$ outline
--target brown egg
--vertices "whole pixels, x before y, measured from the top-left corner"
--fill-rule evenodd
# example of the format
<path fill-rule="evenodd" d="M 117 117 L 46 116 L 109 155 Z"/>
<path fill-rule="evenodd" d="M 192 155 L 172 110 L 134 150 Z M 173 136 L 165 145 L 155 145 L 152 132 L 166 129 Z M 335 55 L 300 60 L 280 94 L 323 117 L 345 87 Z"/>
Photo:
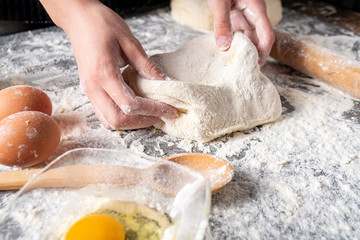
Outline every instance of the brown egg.
<path fill-rule="evenodd" d="M 14 113 L 25 111 L 39 111 L 51 115 L 52 111 L 52 104 L 50 99 L 46 93 L 39 89 L 29 86 L 21 85 L 17 85 L 19 86 L 14 86 L 6 88 L 0 91 L 0 120 Z"/>
<path fill-rule="evenodd" d="M 55 151 L 60 141 L 60 130 L 56 121 L 48 115 L 37 111 L 25 111 L 13 114 L 5 118 L 0 121 L 0 163 L 4 165 L 24 167 L 32 166 L 44 161 Z"/>

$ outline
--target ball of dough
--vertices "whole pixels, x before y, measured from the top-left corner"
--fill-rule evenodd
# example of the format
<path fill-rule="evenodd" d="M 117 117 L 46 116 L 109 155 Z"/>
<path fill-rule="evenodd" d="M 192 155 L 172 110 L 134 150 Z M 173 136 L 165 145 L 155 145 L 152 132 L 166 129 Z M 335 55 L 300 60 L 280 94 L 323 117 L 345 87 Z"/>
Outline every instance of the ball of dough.
<path fill-rule="evenodd" d="M 265 0 L 267 13 L 268 16 L 271 24 L 273 26 L 277 25 L 281 20 L 282 18 L 282 5 L 281 0 Z"/>
<path fill-rule="evenodd" d="M 180 117 L 173 119 L 164 118 L 154 126 L 170 135 L 202 142 L 207 142 L 215 138 L 234 131 L 249 129 L 258 125 L 274 121 L 281 115 L 282 109 L 279 95 L 275 87 L 269 79 L 261 73 L 256 49 L 252 42 L 242 33 L 236 31 L 231 48 L 227 51 L 221 51 L 216 46 L 213 32 L 191 40 L 176 51 L 152 56 L 151 59 L 161 67 L 164 72 L 176 80 L 163 81 L 142 79 L 135 71 L 128 68 L 123 72 L 124 79 L 130 84 L 135 83 L 132 87 L 142 96 L 161 101 L 176 107 L 181 112 Z"/>
<path fill-rule="evenodd" d="M 171 8 L 171 15 L 174 20 L 179 23 L 199 30 L 205 30 L 212 31 L 214 27 L 213 26 L 213 17 L 207 0 L 172 0 L 170 4 Z M 267 14 L 272 25 L 275 26 L 281 20 L 282 16 L 282 7 L 281 0 L 265 0 L 267 10 Z"/>

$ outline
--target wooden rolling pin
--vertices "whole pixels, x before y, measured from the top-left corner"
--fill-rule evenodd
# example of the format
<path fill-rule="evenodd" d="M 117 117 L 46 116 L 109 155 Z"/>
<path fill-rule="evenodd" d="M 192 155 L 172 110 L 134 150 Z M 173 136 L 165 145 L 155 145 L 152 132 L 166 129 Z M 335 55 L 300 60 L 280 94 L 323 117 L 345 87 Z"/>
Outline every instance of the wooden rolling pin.
<path fill-rule="evenodd" d="M 307 43 L 289 34 L 274 29 L 276 38 L 270 54 L 274 58 L 280 62 L 289 66 L 301 72 L 313 77 L 324 81 L 357 98 L 360 98 L 360 63 L 340 55 L 334 53 L 329 50 L 310 43 Z"/>

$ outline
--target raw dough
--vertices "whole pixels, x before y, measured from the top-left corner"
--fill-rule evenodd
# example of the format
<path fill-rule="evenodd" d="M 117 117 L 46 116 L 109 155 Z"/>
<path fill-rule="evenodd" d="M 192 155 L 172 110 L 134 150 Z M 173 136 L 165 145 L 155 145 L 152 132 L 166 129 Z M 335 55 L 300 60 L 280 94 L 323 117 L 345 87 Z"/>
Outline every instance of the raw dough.
<path fill-rule="evenodd" d="M 208 4 L 208 0 L 171 0 L 171 14 L 174 20 L 179 23 L 196 29 L 213 31 L 213 17 Z M 281 0 L 265 0 L 267 10 L 267 14 L 272 25 L 275 26 L 281 20 L 282 16 L 282 7 Z"/>
<path fill-rule="evenodd" d="M 151 57 L 167 74 L 176 80 L 149 80 L 140 78 L 134 71 L 127 69 L 124 73 L 125 80 L 130 83 L 135 82 L 134 88 L 140 95 L 167 103 L 179 109 L 183 113 L 176 119 L 170 119 L 164 118 L 154 126 L 173 136 L 206 142 L 220 136 L 234 131 L 248 129 L 261 124 L 274 121 L 280 117 L 282 111 L 280 99 L 277 91 L 272 82 L 261 73 L 258 63 L 258 56 L 256 48 L 246 36 L 239 32 L 235 34 L 230 50 L 223 52 L 216 47 L 213 33 L 203 35 L 190 41 L 174 52 L 156 55 Z"/>

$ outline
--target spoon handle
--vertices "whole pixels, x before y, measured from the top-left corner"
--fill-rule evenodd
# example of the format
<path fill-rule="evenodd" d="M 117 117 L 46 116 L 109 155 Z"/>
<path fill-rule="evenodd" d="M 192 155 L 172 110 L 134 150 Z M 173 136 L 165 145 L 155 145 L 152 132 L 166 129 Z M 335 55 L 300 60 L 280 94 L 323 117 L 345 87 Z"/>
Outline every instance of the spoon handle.
<path fill-rule="evenodd" d="M 121 166 L 107 165 L 74 165 L 70 166 L 67 166 L 51 169 L 44 172 L 35 179 L 27 188 L 27 190 L 35 188 L 44 187 L 82 187 L 90 184 L 103 183 L 112 184 L 133 185 L 138 181 L 141 176 L 141 169 L 139 169 Z M 29 179 L 41 170 L 35 169 L 37 170 L 23 170 L 7 172 L 0 172 L 0 190 L 15 190 L 21 188 Z"/>
<path fill-rule="evenodd" d="M 26 182 L 30 180 L 31 177 L 40 171 L 40 169 L 34 169 L 32 170 L 28 170 L 8 171 L 4 171 L 0 172 L 0 190 L 16 190 L 21 188 Z"/>

